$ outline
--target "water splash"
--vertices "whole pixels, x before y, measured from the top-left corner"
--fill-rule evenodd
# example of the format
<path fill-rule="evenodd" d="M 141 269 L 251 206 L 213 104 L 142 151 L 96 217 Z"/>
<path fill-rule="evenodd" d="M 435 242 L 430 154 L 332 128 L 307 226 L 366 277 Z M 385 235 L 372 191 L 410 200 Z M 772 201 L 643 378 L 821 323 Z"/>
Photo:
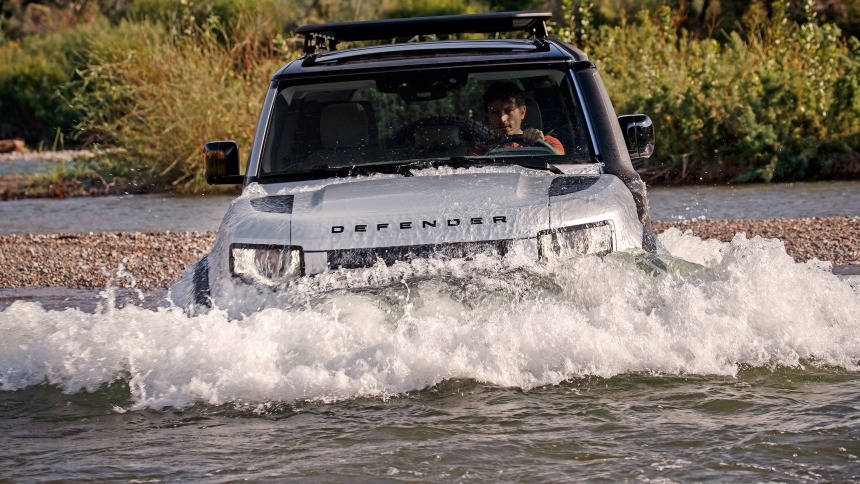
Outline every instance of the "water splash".
<path fill-rule="evenodd" d="M 736 376 L 740 368 L 815 365 L 860 370 L 860 287 L 853 277 L 834 276 L 824 262 L 795 263 L 779 241 L 737 235 L 730 243 L 706 241 L 672 229 L 659 236 L 671 255 L 619 253 L 602 258 L 592 257 L 541 267 L 515 259 L 478 258 L 470 262 L 421 261 L 359 271 L 337 272 L 303 280 L 289 295 L 253 291 L 237 292 L 234 305 L 193 315 L 173 306 L 148 309 L 131 305 L 119 307 L 107 301 L 93 312 L 74 309 L 51 311 L 36 303 L 16 302 L 0 313 L 0 390 L 14 390 L 47 382 L 68 392 L 91 391 L 119 379 L 127 381 L 134 408 L 184 407 L 197 402 L 212 404 L 309 400 L 327 401 L 364 396 L 384 398 L 426 388 L 450 379 L 463 378 L 527 390 L 589 375 L 605 377 L 631 373 Z"/>

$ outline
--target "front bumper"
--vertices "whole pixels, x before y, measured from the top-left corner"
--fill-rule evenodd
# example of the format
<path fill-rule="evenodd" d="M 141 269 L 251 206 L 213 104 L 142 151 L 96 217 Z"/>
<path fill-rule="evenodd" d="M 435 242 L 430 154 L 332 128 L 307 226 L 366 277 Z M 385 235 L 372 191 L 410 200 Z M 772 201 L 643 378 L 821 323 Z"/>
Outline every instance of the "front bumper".
<path fill-rule="evenodd" d="M 300 247 L 290 245 L 252 244 L 235 243 L 230 246 L 230 274 L 246 283 L 274 287 L 282 286 L 299 277 L 335 270 L 369 268 L 380 264 L 391 265 L 397 262 L 410 262 L 417 259 L 470 260 L 479 255 L 502 257 L 513 251 L 529 254 L 541 262 L 574 258 L 589 255 L 605 255 L 615 250 L 616 243 L 615 228 L 610 220 L 560 228 L 541 232 L 534 237 L 525 239 L 478 241 L 386 247 L 343 249 L 324 251 L 305 251 Z"/>

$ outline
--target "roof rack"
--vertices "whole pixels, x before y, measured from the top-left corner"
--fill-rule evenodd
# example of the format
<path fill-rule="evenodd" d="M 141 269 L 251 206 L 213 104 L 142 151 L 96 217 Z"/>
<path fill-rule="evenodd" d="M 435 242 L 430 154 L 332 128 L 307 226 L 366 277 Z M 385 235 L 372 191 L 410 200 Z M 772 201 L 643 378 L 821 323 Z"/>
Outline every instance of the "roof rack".
<path fill-rule="evenodd" d="M 310 55 L 336 50 L 336 44 L 342 41 L 381 40 L 407 36 L 464 33 L 487 33 L 523 31 L 532 34 L 540 45 L 546 42 L 547 32 L 545 22 L 551 18 L 551 12 L 534 10 L 528 11 L 502 12 L 479 14 L 421 17 L 398 19 L 306 25 L 296 29 L 295 33 L 305 35 L 304 54 Z"/>

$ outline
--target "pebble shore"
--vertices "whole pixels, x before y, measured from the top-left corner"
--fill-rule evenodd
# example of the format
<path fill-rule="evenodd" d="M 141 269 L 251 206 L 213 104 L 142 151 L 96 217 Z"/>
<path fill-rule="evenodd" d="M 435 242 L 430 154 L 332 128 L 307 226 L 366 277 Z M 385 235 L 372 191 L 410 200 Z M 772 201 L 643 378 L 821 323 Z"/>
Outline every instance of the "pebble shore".
<path fill-rule="evenodd" d="M 210 250 L 215 237 L 215 231 L 201 232 L 170 232 L 148 233 L 134 232 L 67 234 L 36 234 L 0 236 L 0 289 L 35 287 L 63 287 L 89 289 L 111 287 L 134 287 L 147 290 L 166 288 L 180 277 L 183 270 Z"/>
<path fill-rule="evenodd" d="M 676 227 L 682 231 L 690 230 L 695 235 L 704 239 L 717 239 L 727 243 L 738 233 L 745 233 L 748 239 L 757 236 L 772 239 L 779 239 L 784 243 L 787 253 L 797 261 L 806 261 L 814 258 L 824 261 L 829 261 L 836 265 L 860 265 L 860 215 L 849 217 L 822 217 L 787 219 L 741 220 L 693 220 L 668 222 L 664 221 L 652 222 L 655 232 L 660 233 L 671 227 Z"/>
<path fill-rule="evenodd" d="M 108 284 L 114 287 L 134 287 L 146 290 L 164 289 L 177 280 L 185 269 L 211 249 L 215 236 L 215 231 L 195 232 L 52 234 L 12 235 L 0 236 L 0 289 L 39 287 L 60 287 L 91 289 L 105 288 Z M 831 262 L 836 265 L 860 268 L 860 216 L 841 217 L 759 220 L 726 220 L 660 221 L 654 222 L 655 231 L 659 233 L 671 227 L 687 230 L 704 239 L 713 238 L 723 241 L 730 241 L 736 233 L 745 233 L 749 239 L 757 235 L 783 240 L 788 253 L 800 262 L 814 258 Z"/>

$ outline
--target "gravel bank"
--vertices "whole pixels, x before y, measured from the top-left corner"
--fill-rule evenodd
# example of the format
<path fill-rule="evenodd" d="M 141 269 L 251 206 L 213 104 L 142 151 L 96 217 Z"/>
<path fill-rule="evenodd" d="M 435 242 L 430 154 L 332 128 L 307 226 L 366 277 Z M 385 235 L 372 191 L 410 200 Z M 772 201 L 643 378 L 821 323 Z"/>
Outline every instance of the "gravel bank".
<path fill-rule="evenodd" d="M 835 265 L 860 265 L 860 215 L 850 217 L 836 217 L 788 219 L 748 220 L 706 220 L 675 222 L 654 222 L 654 229 L 659 233 L 671 227 L 677 227 L 682 231 L 691 230 L 695 235 L 704 239 L 712 238 L 728 242 L 738 233 L 745 233 L 748 239 L 757 236 L 780 239 L 784 242 L 787 253 L 799 261 L 806 261 L 814 258 L 831 262 Z"/>
<path fill-rule="evenodd" d="M 74 288 L 104 288 L 109 282 L 116 287 L 136 287 L 144 289 L 158 289 L 167 287 L 178 278 L 186 267 L 210 250 L 215 236 L 215 231 L 202 232 L 171 232 L 149 233 L 132 232 L 110 233 L 16 235 L 0 236 L 0 288 L 5 289 L 28 287 L 60 286 Z M 132 277 L 120 272 L 120 266 Z"/>
<path fill-rule="evenodd" d="M 28 235 L 0 236 L 0 289 L 58 286 L 74 288 L 102 288 L 109 282 L 118 287 L 137 287 L 143 289 L 162 289 L 168 287 L 194 261 L 210 250 L 216 233 L 211 232 L 111 233 Z M 655 228 L 659 233 L 671 227 L 692 231 L 698 237 L 729 241 L 736 233 L 743 232 L 749 237 L 779 238 L 785 243 L 787 252 L 800 261 L 816 258 L 830 261 L 837 265 L 860 265 L 860 217 L 829 217 L 821 218 L 759 220 L 718 220 L 671 222 L 655 222 Z M 131 277 L 118 274 L 121 266 Z"/>

